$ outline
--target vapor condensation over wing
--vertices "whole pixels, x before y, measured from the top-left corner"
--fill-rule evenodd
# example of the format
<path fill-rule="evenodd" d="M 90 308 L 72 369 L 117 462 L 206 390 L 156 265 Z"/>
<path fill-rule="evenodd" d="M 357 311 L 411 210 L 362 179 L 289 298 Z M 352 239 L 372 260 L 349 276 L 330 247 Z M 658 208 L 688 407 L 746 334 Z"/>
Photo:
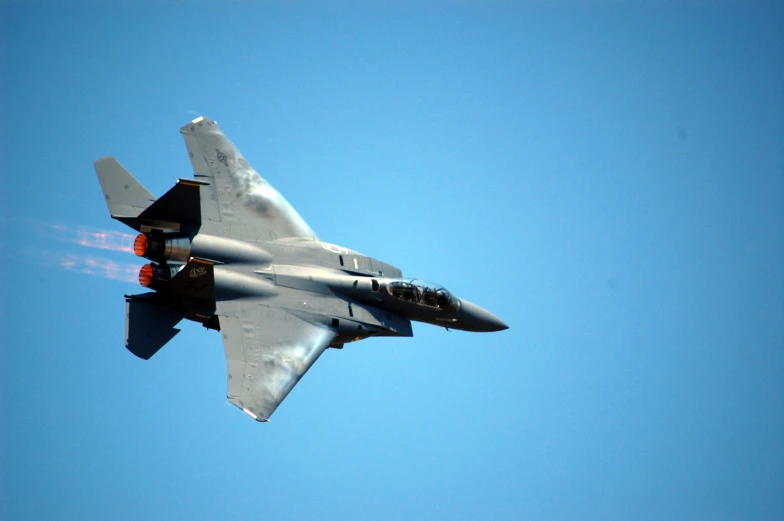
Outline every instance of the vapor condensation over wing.
<path fill-rule="evenodd" d="M 133 253 L 132 247 L 135 236 L 127 233 L 99 229 L 80 226 L 75 226 L 60 224 L 49 225 L 49 229 L 56 239 L 62 242 L 66 242 L 78 244 L 85 247 L 115 251 L 127 253 Z"/>

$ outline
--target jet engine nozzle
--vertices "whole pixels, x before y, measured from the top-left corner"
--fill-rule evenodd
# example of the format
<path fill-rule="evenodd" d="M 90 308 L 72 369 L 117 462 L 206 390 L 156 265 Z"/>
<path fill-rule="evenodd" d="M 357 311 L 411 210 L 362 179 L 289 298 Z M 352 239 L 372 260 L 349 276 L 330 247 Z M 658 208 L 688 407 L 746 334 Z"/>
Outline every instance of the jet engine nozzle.
<path fill-rule="evenodd" d="M 147 236 L 141 232 L 136 238 L 133 245 L 133 250 L 136 255 L 143 258 L 146 254 L 149 246 L 149 242 Z"/>
<path fill-rule="evenodd" d="M 228 238 L 199 234 L 193 237 L 165 235 L 161 233 L 141 233 L 135 239 L 133 248 L 136 255 L 157 262 L 173 261 L 186 263 L 192 256 L 213 261 L 260 264 L 269 264 L 272 260 L 272 255 L 258 244 Z"/>
<path fill-rule="evenodd" d="M 136 255 L 142 257 L 155 261 L 162 262 L 167 260 L 171 260 L 181 262 L 186 262 L 190 256 L 191 244 L 191 240 L 186 237 L 168 237 L 158 234 L 149 234 L 141 233 L 135 239 L 133 248 Z"/>
<path fill-rule="evenodd" d="M 179 268 L 173 267 L 163 266 L 153 263 L 143 265 L 139 273 L 139 283 L 144 287 L 148 287 L 152 289 L 157 289 L 170 280 L 177 272 Z"/>

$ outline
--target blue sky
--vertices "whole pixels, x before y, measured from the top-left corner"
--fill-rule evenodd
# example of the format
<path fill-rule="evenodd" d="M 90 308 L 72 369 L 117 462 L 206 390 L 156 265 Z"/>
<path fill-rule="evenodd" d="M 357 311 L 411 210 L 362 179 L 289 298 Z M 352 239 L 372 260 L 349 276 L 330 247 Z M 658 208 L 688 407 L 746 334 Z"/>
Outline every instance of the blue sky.
<path fill-rule="evenodd" d="M 784 9 L 775 2 L 605 2 L 513 3 L 343 4 L 175 3 L 167 8 L 139 1 L 111 5 L 6 2 L 0 5 L 2 145 L 0 257 L 3 263 L 0 368 L 0 517 L 4 519 L 532 519 L 768 520 L 784 518 L 784 37 Z M 416 324 L 413 339 L 374 339 L 325 353 L 267 424 L 256 424 L 226 402 L 225 359 L 218 335 L 191 323 L 150 362 L 139 361 L 124 349 L 124 294 L 141 291 L 132 274 L 143 263 L 121 249 L 130 230 L 109 219 L 91 163 L 113 154 L 156 195 L 192 172 L 178 128 L 201 113 L 215 119 L 248 159 L 291 203 L 321 238 L 397 265 L 405 274 L 433 279 L 499 315 L 511 328 L 496 334 L 469 334 Z"/>

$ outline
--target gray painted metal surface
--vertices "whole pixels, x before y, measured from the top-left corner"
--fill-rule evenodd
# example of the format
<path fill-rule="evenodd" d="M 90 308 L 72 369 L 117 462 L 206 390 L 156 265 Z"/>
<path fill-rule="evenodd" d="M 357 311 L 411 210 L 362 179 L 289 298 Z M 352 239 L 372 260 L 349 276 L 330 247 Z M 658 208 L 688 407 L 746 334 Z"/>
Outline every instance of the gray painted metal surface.
<path fill-rule="evenodd" d="M 94 163 L 112 217 L 141 232 L 134 243 L 135 253 L 152 261 L 140 270 L 140 284 L 154 291 L 137 295 L 126 295 L 126 348 L 140 358 L 149 359 L 180 331 L 174 327 L 184 318 L 221 332 L 227 362 L 228 400 L 257 421 L 267 421 L 283 400 L 326 349 L 374 336 L 412 336 L 411 320 L 467 331 L 489 332 L 507 329 L 506 324 L 490 312 L 454 295 L 440 286 L 402 277 L 400 269 L 344 247 L 322 242 L 287 201 L 255 171 L 211 119 L 200 117 L 181 128 L 196 179 L 182 179 L 158 200 L 112 157 L 103 157 Z"/>

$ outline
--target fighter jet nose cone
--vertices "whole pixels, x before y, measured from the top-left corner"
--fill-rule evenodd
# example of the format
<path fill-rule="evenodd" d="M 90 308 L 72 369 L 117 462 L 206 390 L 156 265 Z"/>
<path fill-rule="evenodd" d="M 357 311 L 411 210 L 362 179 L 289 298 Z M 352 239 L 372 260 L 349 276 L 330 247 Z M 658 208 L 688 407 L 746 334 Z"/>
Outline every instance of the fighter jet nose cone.
<path fill-rule="evenodd" d="M 508 325 L 495 315 L 483 308 L 465 300 L 461 300 L 461 316 L 459 320 L 462 329 L 469 331 L 482 332 L 495 332 L 508 329 Z"/>
<path fill-rule="evenodd" d="M 509 329 L 509 327 L 506 323 L 499 319 L 497 319 L 497 322 L 496 326 L 498 328 L 493 330 L 495 331 L 501 331 Z"/>
<path fill-rule="evenodd" d="M 502 331 L 507 329 L 510 327 L 506 323 L 494 315 L 492 315 L 492 319 L 485 322 L 486 327 L 483 331 L 489 332 L 493 332 Z"/>

